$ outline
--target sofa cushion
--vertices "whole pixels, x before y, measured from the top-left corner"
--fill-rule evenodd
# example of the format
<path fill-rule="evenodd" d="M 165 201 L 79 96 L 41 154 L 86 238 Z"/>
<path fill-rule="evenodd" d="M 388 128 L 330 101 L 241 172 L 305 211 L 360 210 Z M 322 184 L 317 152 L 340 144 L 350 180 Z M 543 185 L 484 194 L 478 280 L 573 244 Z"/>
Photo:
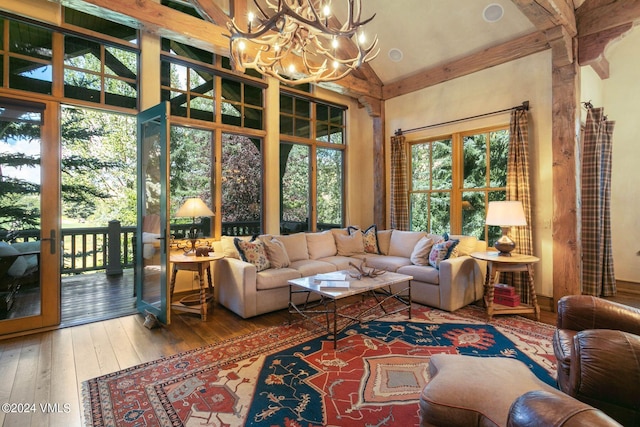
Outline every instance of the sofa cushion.
<path fill-rule="evenodd" d="M 381 230 L 377 231 L 377 237 L 380 254 L 387 255 L 389 254 L 390 241 L 393 230 L 389 229 L 390 230 Z"/>
<path fill-rule="evenodd" d="M 423 232 L 417 232 L 393 230 L 390 240 L 389 255 L 394 256 L 403 257 L 409 259 L 417 243 L 426 234 Z"/>
<path fill-rule="evenodd" d="M 301 260 L 308 260 L 309 258 L 308 250 L 307 245 L 307 241 L 305 233 L 294 233 L 296 234 L 278 236 L 278 238 L 284 245 L 286 249 L 290 261 L 293 262 Z"/>
<path fill-rule="evenodd" d="M 352 257 L 338 256 L 329 257 L 318 260 L 321 261 L 333 264 L 336 268 L 336 270 L 347 270 L 354 268 L 348 263 L 352 263 L 355 265 L 360 266 L 362 263 L 362 261 Z"/>
<path fill-rule="evenodd" d="M 27 269 L 27 263 L 24 257 L 17 257 L 8 270 L 7 274 L 13 277 L 20 277 L 24 275 Z M 6 242 L 0 241 L 0 256 L 8 256 L 17 255 L 22 253 L 16 249 Z"/>
<path fill-rule="evenodd" d="M 370 267 L 374 267 L 378 269 L 383 269 L 387 271 L 395 272 L 399 268 L 406 265 L 411 265 L 411 262 L 409 258 L 390 256 L 379 255 L 371 254 L 367 254 L 363 255 L 357 255 L 354 257 L 361 259 L 366 259 L 366 266 Z"/>
<path fill-rule="evenodd" d="M 435 268 L 430 266 L 414 265 L 407 265 L 399 268 L 396 272 L 402 274 L 413 276 L 413 280 L 426 283 L 437 285 L 439 284 L 439 270 Z"/>
<path fill-rule="evenodd" d="M 368 253 L 379 254 L 380 252 L 378 244 L 377 232 L 377 228 L 375 224 L 369 227 L 365 230 L 362 230 L 357 227 L 351 226 L 347 227 L 349 234 L 361 233 L 363 238 L 364 252 Z"/>
<path fill-rule="evenodd" d="M 242 260 L 255 265 L 258 272 L 270 268 L 270 264 L 263 241 L 260 239 L 256 239 L 249 241 L 245 241 L 239 238 L 235 238 L 234 242 Z"/>
<path fill-rule="evenodd" d="M 434 244 L 429 255 L 429 263 L 432 267 L 439 268 L 440 263 L 445 260 L 455 255 L 455 248 L 459 241 L 457 240 L 448 240 L 440 242 Z"/>
<path fill-rule="evenodd" d="M 275 237 L 270 236 L 266 236 L 261 239 L 264 243 L 266 251 L 271 267 L 276 269 L 289 267 L 290 261 L 287 253 L 283 243 Z"/>
<path fill-rule="evenodd" d="M 284 287 L 288 285 L 288 280 L 296 279 L 302 277 L 299 271 L 291 268 L 282 268 L 278 269 L 267 269 L 256 274 L 256 290 L 263 290 Z"/>
<path fill-rule="evenodd" d="M 302 277 L 312 276 L 316 274 L 325 273 L 336 271 L 336 266 L 330 263 L 317 260 L 299 260 L 291 263 L 290 267 L 296 269 L 300 273 Z"/>
<path fill-rule="evenodd" d="M 417 243 L 410 257 L 411 262 L 416 265 L 425 266 L 429 265 L 429 255 L 432 247 L 436 242 L 433 237 L 423 236 Z"/>
<path fill-rule="evenodd" d="M 335 235 L 335 239 L 337 248 L 338 249 L 337 254 L 341 256 L 345 256 L 348 257 L 360 254 L 364 254 L 365 252 L 362 233 L 359 232 L 348 235 Z"/>
<path fill-rule="evenodd" d="M 307 248 L 310 259 L 317 259 L 336 255 L 337 251 L 333 233 L 329 230 L 316 233 L 305 233 L 307 244 Z"/>

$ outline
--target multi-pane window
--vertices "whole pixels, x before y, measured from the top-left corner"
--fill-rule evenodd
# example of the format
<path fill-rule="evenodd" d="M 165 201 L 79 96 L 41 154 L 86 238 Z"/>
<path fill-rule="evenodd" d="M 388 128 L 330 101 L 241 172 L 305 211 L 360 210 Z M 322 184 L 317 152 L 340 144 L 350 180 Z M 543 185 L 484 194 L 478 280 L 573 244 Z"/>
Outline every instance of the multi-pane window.
<path fill-rule="evenodd" d="M 417 142 L 410 145 L 411 166 L 410 191 L 411 229 L 439 233 L 449 232 L 457 234 L 473 235 L 487 242 L 500 236 L 500 229 L 496 227 L 485 228 L 486 209 L 489 201 L 506 199 L 506 170 L 509 136 L 509 130 L 502 128 L 484 131 L 453 134 L 449 137 Z"/>
<path fill-rule="evenodd" d="M 263 89 L 257 86 L 227 78 L 222 78 L 221 108 L 222 119 L 222 123 L 234 125 L 248 128 L 259 129 L 263 129 Z"/>
<path fill-rule="evenodd" d="M 280 130 L 281 136 L 280 159 L 281 209 L 281 233 L 287 233 L 311 230 L 320 230 L 343 226 L 344 220 L 344 190 L 345 108 L 320 102 L 309 98 L 282 92 L 280 96 Z"/>
<path fill-rule="evenodd" d="M 53 78 L 52 67 L 53 50 L 52 46 L 53 32 L 48 29 L 16 21 L 2 20 L 2 46 L 0 46 L 0 62 L 3 70 L 8 67 L 8 81 L 4 81 L 4 71 L 0 73 L 0 82 L 3 87 L 51 95 L 53 88 Z M 9 38 L 4 38 L 5 33 L 4 27 L 9 26 Z"/>
<path fill-rule="evenodd" d="M 449 230 L 450 218 L 450 209 L 453 185 L 452 164 L 452 139 L 442 139 L 411 145 L 411 191 L 410 195 L 411 211 L 411 229 L 441 233 Z"/>
<path fill-rule="evenodd" d="M 215 107 L 214 77 L 212 73 L 199 68 L 184 65 L 163 60 L 161 66 L 161 100 L 170 101 L 171 115 L 206 121 L 214 121 L 215 116 L 214 105 Z"/>
<path fill-rule="evenodd" d="M 53 71 L 53 44 L 54 36 L 61 33 L 50 29 L 15 20 L 0 20 L 0 66 L 3 70 L 8 68 L 8 72 L 0 72 L 0 86 L 54 96 L 53 76 L 63 76 L 63 97 L 99 104 L 133 109 L 137 109 L 138 87 L 138 52 L 135 46 L 137 30 L 74 11 L 65 9 L 65 18 L 67 23 L 94 31 L 103 31 L 110 36 L 121 38 L 122 42 L 115 40 L 108 42 L 89 37 L 62 33 L 64 37 L 64 51 L 60 53 L 64 59 L 63 68 L 60 73 Z"/>
<path fill-rule="evenodd" d="M 66 35 L 64 46 L 65 50 L 64 71 L 64 97 L 78 99 L 91 102 L 134 109 L 137 108 L 137 96 L 138 92 L 137 77 L 137 68 L 138 56 L 136 52 L 112 46 L 107 46 L 102 43 L 79 37 Z"/>

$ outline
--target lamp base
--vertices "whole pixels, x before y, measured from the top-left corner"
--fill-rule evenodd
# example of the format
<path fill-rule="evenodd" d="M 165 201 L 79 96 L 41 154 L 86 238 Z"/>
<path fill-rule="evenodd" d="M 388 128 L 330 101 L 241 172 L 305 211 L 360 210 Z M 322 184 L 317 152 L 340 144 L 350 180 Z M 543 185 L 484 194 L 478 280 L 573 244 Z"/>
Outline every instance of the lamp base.
<path fill-rule="evenodd" d="M 508 237 L 507 233 L 510 227 L 501 227 L 502 231 L 502 236 L 494 243 L 494 247 L 499 251 L 499 256 L 511 256 L 511 252 L 515 249 L 516 245 L 514 241 Z"/>
<path fill-rule="evenodd" d="M 189 238 L 190 243 L 190 247 L 187 247 L 183 248 L 185 257 L 186 256 L 196 256 L 196 244 L 198 240 L 199 239 Z"/>

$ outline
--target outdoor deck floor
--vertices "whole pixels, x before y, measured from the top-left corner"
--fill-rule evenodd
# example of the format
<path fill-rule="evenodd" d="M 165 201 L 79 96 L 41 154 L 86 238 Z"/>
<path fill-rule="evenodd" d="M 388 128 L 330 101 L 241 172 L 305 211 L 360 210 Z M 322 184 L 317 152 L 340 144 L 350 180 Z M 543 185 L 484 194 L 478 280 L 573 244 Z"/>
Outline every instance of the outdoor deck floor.
<path fill-rule="evenodd" d="M 63 277 L 61 289 L 61 327 L 65 327 L 115 318 L 136 313 L 136 298 L 134 294 L 134 278 L 133 269 L 125 269 L 123 275 L 109 276 L 102 272 Z"/>

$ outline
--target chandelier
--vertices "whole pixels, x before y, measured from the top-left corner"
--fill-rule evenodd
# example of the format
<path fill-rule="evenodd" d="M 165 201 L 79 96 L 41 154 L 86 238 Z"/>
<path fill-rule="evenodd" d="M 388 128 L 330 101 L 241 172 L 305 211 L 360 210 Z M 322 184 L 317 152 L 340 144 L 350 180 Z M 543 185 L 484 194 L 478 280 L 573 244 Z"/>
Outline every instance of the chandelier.
<path fill-rule="evenodd" d="M 236 65 L 245 68 L 253 68 L 263 74 L 269 75 L 284 83 L 299 84 L 314 82 L 326 82 L 339 80 L 363 64 L 375 58 L 379 51 L 376 37 L 368 44 L 362 27 L 373 19 L 375 15 L 365 20 L 361 20 L 361 0 L 347 0 L 347 21 L 342 25 L 330 23 L 331 13 L 331 0 L 266 0 L 266 10 L 253 0 L 258 12 L 258 16 L 252 12 L 248 13 L 246 25 L 247 31 L 240 29 L 235 17 L 228 25 L 230 32 L 230 50 L 232 59 Z M 348 54 L 347 45 L 352 39 L 358 51 L 351 50 L 352 54 Z"/>

